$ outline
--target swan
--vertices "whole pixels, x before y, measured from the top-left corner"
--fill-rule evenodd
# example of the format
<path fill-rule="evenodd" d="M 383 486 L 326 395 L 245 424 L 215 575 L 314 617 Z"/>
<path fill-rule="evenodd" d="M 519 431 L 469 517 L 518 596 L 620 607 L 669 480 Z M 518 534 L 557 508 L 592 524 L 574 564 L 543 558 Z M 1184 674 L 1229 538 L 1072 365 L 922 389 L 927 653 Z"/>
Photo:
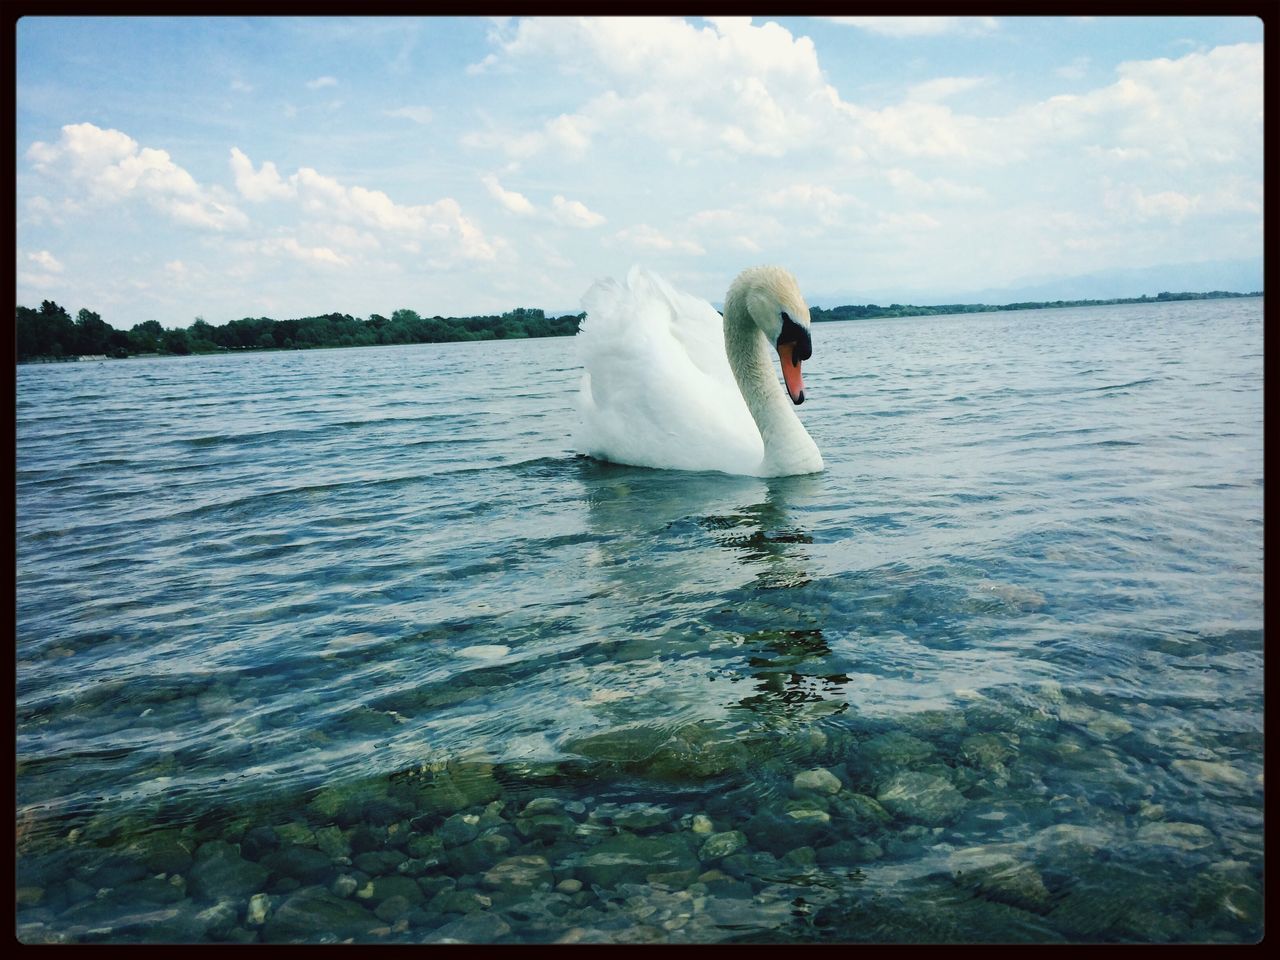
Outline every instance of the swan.
<path fill-rule="evenodd" d="M 792 408 L 805 400 L 800 364 L 811 356 L 810 315 L 795 278 L 781 267 L 762 266 L 745 269 L 731 284 L 725 297 L 723 318 L 708 302 L 677 290 L 651 271 L 633 266 L 623 284 L 609 278 L 595 282 L 582 298 L 586 316 L 575 339 L 584 371 L 578 396 L 579 428 L 574 440 L 576 451 L 598 459 L 651 468 L 711 471 L 765 477 L 814 473 L 823 469 L 822 455 Z M 772 371 L 771 347 L 780 359 L 785 391 Z"/>

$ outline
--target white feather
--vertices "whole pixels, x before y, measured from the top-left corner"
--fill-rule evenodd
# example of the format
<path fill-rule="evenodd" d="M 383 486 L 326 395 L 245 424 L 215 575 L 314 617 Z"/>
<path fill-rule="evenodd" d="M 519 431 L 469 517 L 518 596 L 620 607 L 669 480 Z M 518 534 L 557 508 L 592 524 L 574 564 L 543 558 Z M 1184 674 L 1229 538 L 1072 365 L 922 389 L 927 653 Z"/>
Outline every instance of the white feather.
<path fill-rule="evenodd" d="M 634 266 L 623 284 L 610 278 L 596 282 L 582 298 L 587 315 L 575 340 L 585 372 L 579 396 L 580 426 L 574 444 L 579 451 L 602 460 L 666 469 L 705 470 L 754 475 L 821 469 L 821 459 L 807 470 L 764 467 L 765 451 L 761 433 L 743 397 L 726 354 L 723 317 L 705 301 L 674 289 L 654 273 Z M 775 380 L 771 385 L 776 392 L 782 390 Z M 795 427 L 805 432 L 793 414 Z"/>

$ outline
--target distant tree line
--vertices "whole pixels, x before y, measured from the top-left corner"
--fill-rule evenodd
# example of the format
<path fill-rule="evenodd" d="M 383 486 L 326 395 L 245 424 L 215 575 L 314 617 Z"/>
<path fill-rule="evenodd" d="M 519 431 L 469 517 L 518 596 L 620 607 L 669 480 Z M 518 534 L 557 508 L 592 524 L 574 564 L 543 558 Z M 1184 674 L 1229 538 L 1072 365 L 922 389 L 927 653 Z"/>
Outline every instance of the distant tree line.
<path fill-rule="evenodd" d="M 246 350 L 366 346 L 574 335 L 583 315 L 546 316 L 541 309 L 519 308 L 503 314 L 459 318 L 423 317 L 411 309 L 398 309 L 388 318 L 374 313 L 367 320 L 337 313 L 296 319 L 246 318 L 215 326 L 198 317 L 187 329 L 164 329 L 155 319 L 137 324 L 127 331 L 116 330 L 93 311 L 81 308 L 75 320 L 57 303 L 45 299 L 38 310 L 18 305 L 16 313 L 17 361 L 75 358 L 82 355 L 121 358 L 137 355 L 181 355 Z"/>
<path fill-rule="evenodd" d="M 181 355 L 245 350 L 322 348 L 575 335 L 585 314 L 547 317 L 541 309 L 518 308 L 503 314 L 459 318 L 423 317 L 411 309 L 396 309 L 389 318 L 373 313 L 367 320 L 337 313 L 296 319 L 244 318 L 215 326 L 198 317 L 187 329 L 164 329 L 155 319 L 137 324 L 127 331 L 116 330 L 93 311 L 81 308 L 74 321 L 64 307 L 45 299 L 38 310 L 18 305 L 16 312 L 17 361 L 75 358 L 82 355 L 121 358 L 137 355 Z M 892 304 L 886 307 L 873 304 L 810 309 L 814 322 L 1051 308 L 1262 296 L 1261 291 L 1247 294 L 1214 291 L 1205 293 L 1160 293 L 1153 297 L 1011 303 L 1002 305 L 950 304 L 927 306 Z"/>
<path fill-rule="evenodd" d="M 1243 293 L 1212 291 L 1203 293 L 1182 292 L 1178 293 L 1160 292 L 1154 297 L 1145 295 L 1137 298 L 1126 298 L 1022 302 L 999 305 L 975 304 L 951 304 L 924 306 L 893 304 L 886 307 L 874 304 L 841 306 L 829 309 L 815 307 L 810 310 L 811 320 L 815 322 L 845 320 L 937 315 L 1071 307 L 1161 302 L 1168 301 L 1253 297 L 1263 296 L 1261 292 Z"/>

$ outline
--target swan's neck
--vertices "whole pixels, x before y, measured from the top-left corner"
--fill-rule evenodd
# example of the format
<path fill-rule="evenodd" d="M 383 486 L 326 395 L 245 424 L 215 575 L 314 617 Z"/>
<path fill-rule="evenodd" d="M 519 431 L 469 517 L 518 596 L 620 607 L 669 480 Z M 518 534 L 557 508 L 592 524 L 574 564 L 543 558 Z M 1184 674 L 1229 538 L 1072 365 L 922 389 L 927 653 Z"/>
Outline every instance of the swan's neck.
<path fill-rule="evenodd" d="M 774 373 L 770 347 L 764 334 L 750 318 L 742 301 L 731 297 L 725 304 L 724 333 L 727 359 L 749 411 L 759 429 L 764 447 L 762 475 L 778 475 L 814 472 L 822 469 L 822 460 L 816 446 L 796 414 L 790 401 Z"/>

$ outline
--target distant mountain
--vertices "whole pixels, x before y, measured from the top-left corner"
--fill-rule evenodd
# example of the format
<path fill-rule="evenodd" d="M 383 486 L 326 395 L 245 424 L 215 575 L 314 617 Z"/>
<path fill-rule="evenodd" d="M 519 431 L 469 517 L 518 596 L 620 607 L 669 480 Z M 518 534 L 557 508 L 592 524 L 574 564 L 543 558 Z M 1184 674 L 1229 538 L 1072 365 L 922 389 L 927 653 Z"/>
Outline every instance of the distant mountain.
<path fill-rule="evenodd" d="M 1245 293 L 1263 290 L 1263 263 L 1260 258 L 1251 260 L 1213 261 L 1142 268 L 1119 269 L 1066 277 L 1036 276 L 1025 278 L 1005 287 L 931 293 L 903 290 L 889 294 L 859 291 L 807 297 L 811 303 L 829 307 L 845 304 L 874 303 L 885 305 L 892 302 L 922 304 L 1001 304 L 1036 301 L 1130 298 L 1155 295 L 1161 292 L 1206 292 L 1214 290 Z"/>

